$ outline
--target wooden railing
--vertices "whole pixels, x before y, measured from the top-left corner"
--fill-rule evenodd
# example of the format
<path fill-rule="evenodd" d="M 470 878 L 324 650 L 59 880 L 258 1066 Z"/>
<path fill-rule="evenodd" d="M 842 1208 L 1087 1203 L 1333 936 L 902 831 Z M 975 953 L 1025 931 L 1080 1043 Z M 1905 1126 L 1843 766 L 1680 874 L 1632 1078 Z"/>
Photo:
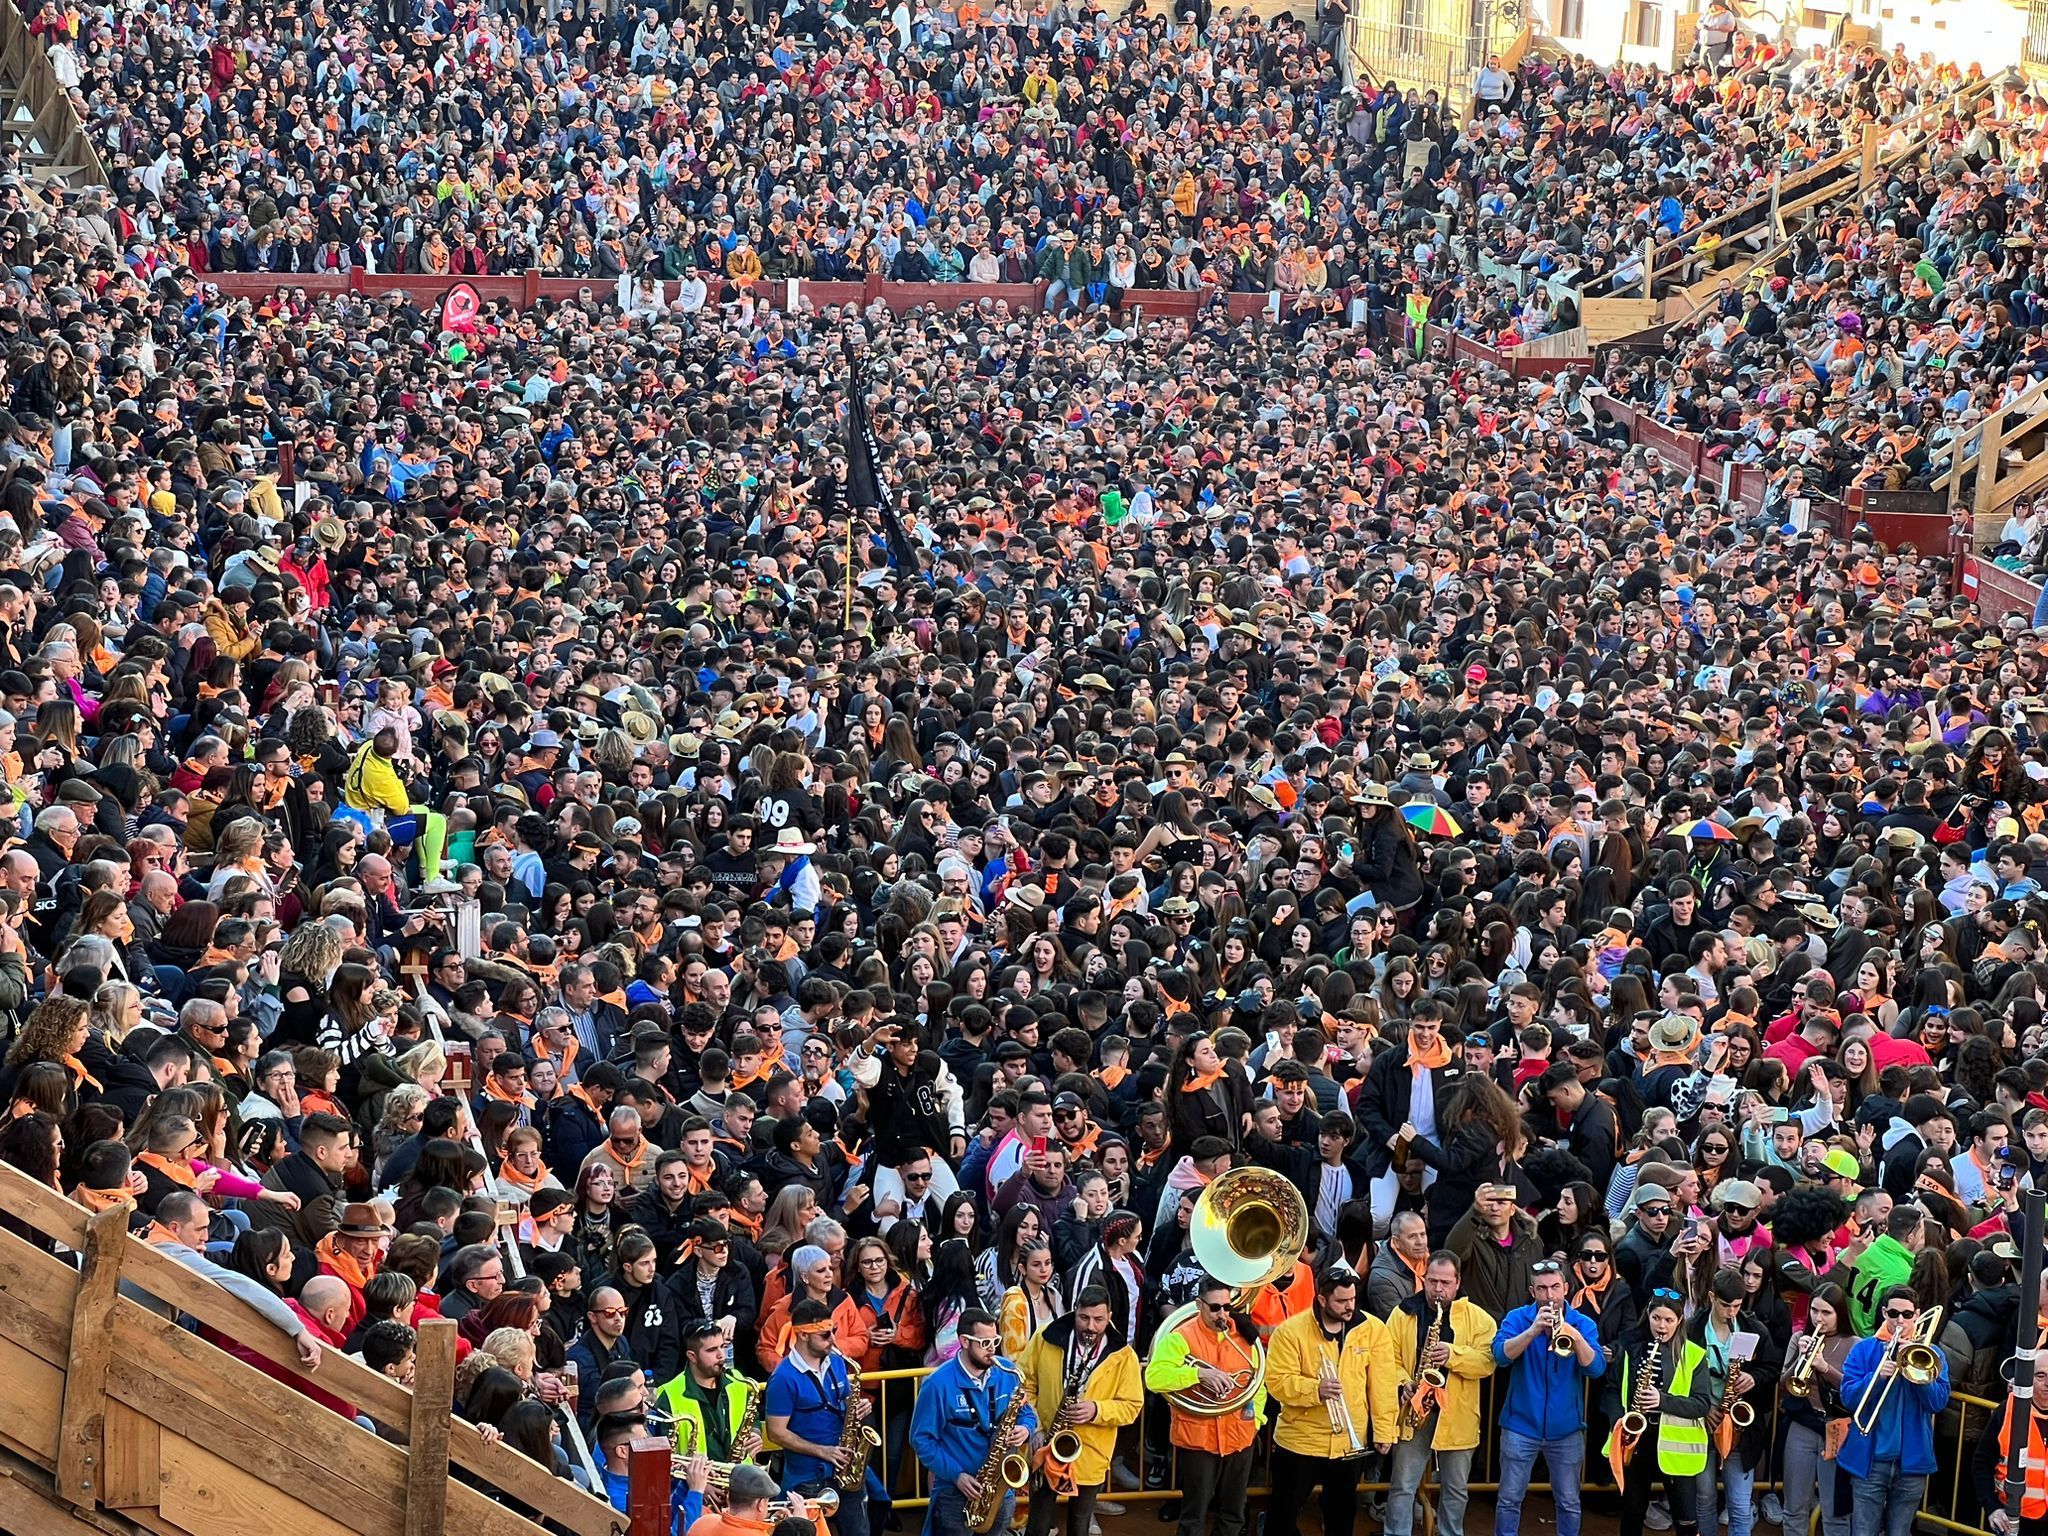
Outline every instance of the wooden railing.
<path fill-rule="evenodd" d="M 108 176 L 97 150 L 80 121 L 70 96 L 58 80 L 40 39 L 33 35 L 15 0 L 0 0 L 0 76 L 12 84 L 1 128 L 22 144 L 25 159 L 51 176 L 72 184 L 108 185 Z"/>
<path fill-rule="evenodd" d="M 436 1319 L 418 1330 L 416 1387 L 410 1390 L 332 1349 L 307 1373 L 290 1340 L 246 1303 L 127 1233 L 124 1208 L 95 1214 L 0 1164 L 0 1212 L 83 1257 L 76 1269 L 9 1231 L 0 1236 L 0 1447 L 52 1475 L 54 1497 L 83 1511 L 113 1510 L 165 1536 L 271 1531 L 296 1536 L 428 1536 L 459 1528 L 467 1536 L 539 1536 L 540 1527 L 491 1497 L 493 1490 L 575 1536 L 620 1536 L 626 1518 L 504 1445 L 486 1444 L 473 1426 L 450 1415 L 456 1325 Z M 163 1302 L 405 1437 L 396 1445 L 269 1375 L 233 1357 L 123 1293 L 124 1285 Z M 451 1463 L 486 1487 L 449 1477 Z"/>

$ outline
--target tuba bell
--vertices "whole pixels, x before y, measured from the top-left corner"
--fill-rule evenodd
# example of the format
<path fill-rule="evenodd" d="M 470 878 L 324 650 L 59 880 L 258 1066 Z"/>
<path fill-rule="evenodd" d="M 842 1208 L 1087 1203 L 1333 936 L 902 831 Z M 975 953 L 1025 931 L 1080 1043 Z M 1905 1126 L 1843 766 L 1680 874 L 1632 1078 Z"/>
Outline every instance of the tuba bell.
<path fill-rule="evenodd" d="M 1209 1277 L 1232 1287 L 1234 1304 L 1242 1309 L 1264 1288 L 1292 1270 L 1308 1238 L 1308 1212 L 1300 1191 L 1281 1175 L 1265 1168 L 1247 1167 L 1228 1170 L 1203 1190 L 1190 1219 L 1190 1240 L 1196 1258 Z M 1166 1395 L 1181 1410 L 1195 1416 L 1222 1416 L 1240 1411 L 1255 1400 L 1263 1384 L 1265 1365 L 1264 1345 L 1253 1342 L 1244 1369 L 1233 1374 L 1232 1389 L 1218 1398 L 1197 1385 Z M 1198 1314 L 1198 1303 L 1190 1302 L 1174 1310 L 1161 1323 L 1155 1337 L 1164 1337 Z"/>

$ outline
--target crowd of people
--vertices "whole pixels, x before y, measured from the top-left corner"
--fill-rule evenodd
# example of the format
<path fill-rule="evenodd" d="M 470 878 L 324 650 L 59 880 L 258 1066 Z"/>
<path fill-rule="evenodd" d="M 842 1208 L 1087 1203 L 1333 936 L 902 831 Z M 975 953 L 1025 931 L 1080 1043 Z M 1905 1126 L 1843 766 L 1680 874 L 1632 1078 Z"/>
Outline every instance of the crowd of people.
<path fill-rule="evenodd" d="M 1314 1493 L 1333 1532 L 1378 1482 L 1385 1529 L 1410 1536 L 1426 1479 L 1447 1536 L 1462 1536 L 1476 1456 L 1500 1468 L 1493 1529 L 1512 1536 L 1539 1463 L 1567 1536 L 1589 1487 L 1642 1528 L 1906 1536 L 1940 1437 L 1974 1455 L 1957 1522 L 2042 1530 L 2048 1483 L 2004 1504 L 2013 1416 L 1999 1376 L 2037 1301 L 2019 1296 L 2020 1202 L 2048 1173 L 2048 650 L 2022 619 L 1986 626 L 1938 561 L 1740 511 L 1631 444 L 1586 378 L 1515 380 L 1407 336 L 1426 317 L 1494 338 L 1558 325 L 1550 279 L 1619 283 L 1645 232 L 1698 230 L 1777 165 L 1814 164 L 1873 120 L 1900 136 L 1957 78 L 1867 49 L 1785 58 L 1738 34 L 1677 74 L 1530 61 L 1481 74 L 1469 119 L 1403 91 L 1347 96 L 1315 23 L 962 9 L 339 16 L 311 9 L 41 13 L 118 178 L 106 193 L 32 187 L 0 160 L 0 774 L 14 811 L 0 859 L 0 1160 L 97 1210 L 130 1202 L 137 1234 L 254 1303 L 294 1339 L 313 1395 L 329 1350 L 407 1382 L 421 1321 L 458 1321 L 456 1413 L 615 1504 L 636 1438 L 674 1439 L 685 1528 L 734 1533 L 793 1520 L 867 1536 L 914 1496 L 943 1536 L 1020 1518 L 998 1463 L 1029 1452 L 1024 1528 L 1078 1536 L 1142 1489 L 1190 1536 L 1241 1536 L 1256 1461 L 1283 1526 Z M 2029 379 L 2038 103 L 2001 90 L 1957 120 L 1911 188 L 1879 179 L 1841 228 L 1605 386 L 1779 474 L 1827 488 Z M 541 268 L 594 278 L 577 300 L 447 318 L 413 296 L 222 294 L 220 272 Z M 1227 1176 L 1302 1190 L 1300 1257 L 1254 1300 L 1209 1271 L 1193 1239 L 1203 1193 Z M 1044 306 L 784 308 L 747 292 L 753 276 L 987 271 L 1046 283 Z M 1173 286 L 1291 295 L 1277 318 L 1145 315 L 1123 292 Z M 698 302 L 613 305 L 613 274 L 689 285 Z"/>

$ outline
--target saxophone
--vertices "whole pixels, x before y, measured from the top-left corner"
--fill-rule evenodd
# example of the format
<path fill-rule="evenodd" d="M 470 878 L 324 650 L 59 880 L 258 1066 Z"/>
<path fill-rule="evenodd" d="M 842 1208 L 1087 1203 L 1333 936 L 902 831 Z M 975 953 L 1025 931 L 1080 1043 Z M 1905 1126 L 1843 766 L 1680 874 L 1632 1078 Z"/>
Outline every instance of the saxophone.
<path fill-rule="evenodd" d="M 1401 1410 L 1398 1422 L 1400 1440 L 1411 1439 L 1427 1418 L 1440 1407 L 1447 1384 L 1447 1373 L 1443 1368 L 1427 1366 L 1424 1362 L 1441 1340 L 1446 1309 L 1439 1303 L 1435 1308 L 1417 1360 L 1417 1369 L 1413 1378 L 1403 1389 Z"/>
<path fill-rule="evenodd" d="M 849 1391 L 840 1447 L 846 1454 L 845 1461 L 831 1481 L 841 1491 L 850 1491 L 863 1486 L 869 1461 L 881 1445 L 880 1435 L 855 1411 L 861 1396 L 861 1376 L 858 1367 L 850 1360 L 845 1360 Z"/>
<path fill-rule="evenodd" d="M 999 1358 L 995 1367 L 1018 1377 L 1005 1407 L 993 1426 L 989 1450 L 976 1474 L 981 1491 L 964 1512 L 965 1528 L 977 1536 L 984 1536 L 995 1528 L 1006 1494 L 1026 1487 L 1030 1477 L 1030 1464 L 1021 1451 L 1007 1448 L 1006 1442 L 1018 1422 L 1026 1393 L 1020 1373 Z"/>
<path fill-rule="evenodd" d="M 744 1380 L 746 1395 L 740 1419 L 733 1429 L 731 1444 L 735 1451 L 750 1437 L 758 1433 L 761 1407 L 766 1387 L 750 1380 Z M 713 1511 L 724 1509 L 729 1501 L 730 1482 L 735 1467 L 744 1463 L 711 1461 L 704 1497 L 706 1510 Z M 679 1454 L 675 1463 L 676 1473 L 681 1475 L 682 1463 L 701 1449 L 696 1440 L 694 1424 L 684 1421 L 679 1432 Z"/>

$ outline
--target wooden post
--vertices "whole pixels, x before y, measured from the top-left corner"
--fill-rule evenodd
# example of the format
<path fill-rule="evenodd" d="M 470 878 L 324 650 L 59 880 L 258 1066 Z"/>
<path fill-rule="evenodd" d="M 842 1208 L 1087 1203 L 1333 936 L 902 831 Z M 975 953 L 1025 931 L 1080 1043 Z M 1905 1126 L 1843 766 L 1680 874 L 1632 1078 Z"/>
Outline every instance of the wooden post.
<path fill-rule="evenodd" d="M 1641 255 L 1643 268 L 1642 295 L 1643 299 L 1653 299 L 1654 266 L 1657 248 L 1654 238 L 1646 238 L 1643 244 Z"/>
<path fill-rule="evenodd" d="M 125 1203 L 95 1213 L 88 1222 L 69 1344 L 57 1452 L 56 1492 L 73 1505 L 89 1508 L 99 1502 L 103 1479 L 105 1422 L 107 1414 L 106 1379 L 112 1344 L 113 1314 L 131 1207 Z"/>
<path fill-rule="evenodd" d="M 448 1493 L 448 1453 L 455 1367 L 456 1322 L 449 1319 L 431 1319 L 421 1324 L 416 1335 L 416 1360 L 406 1468 L 405 1536 L 440 1536 L 445 1524 Z"/>
<path fill-rule="evenodd" d="M 670 1536 L 672 1524 L 673 1447 L 668 1439 L 648 1437 L 634 1440 L 630 1450 L 628 1468 L 629 1489 L 628 1504 L 629 1536 Z"/>
<path fill-rule="evenodd" d="M 1861 136 L 1861 153 L 1859 161 L 1857 185 L 1859 194 L 1867 191 L 1877 178 L 1880 147 L 1880 126 L 1874 121 L 1863 125 Z"/>
<path fill-rule="evenodd" d="M 1994 504 L 2010 407 L 2002 405 L 1985 417 L 1979 435 L 1972 509 L 1974 541 L 1980 549 L 1995 543 L 1997 530 L 1993 525 Z M 1960 495 L 1960 483 L 1952 488 L 1952 494 Z"/>

